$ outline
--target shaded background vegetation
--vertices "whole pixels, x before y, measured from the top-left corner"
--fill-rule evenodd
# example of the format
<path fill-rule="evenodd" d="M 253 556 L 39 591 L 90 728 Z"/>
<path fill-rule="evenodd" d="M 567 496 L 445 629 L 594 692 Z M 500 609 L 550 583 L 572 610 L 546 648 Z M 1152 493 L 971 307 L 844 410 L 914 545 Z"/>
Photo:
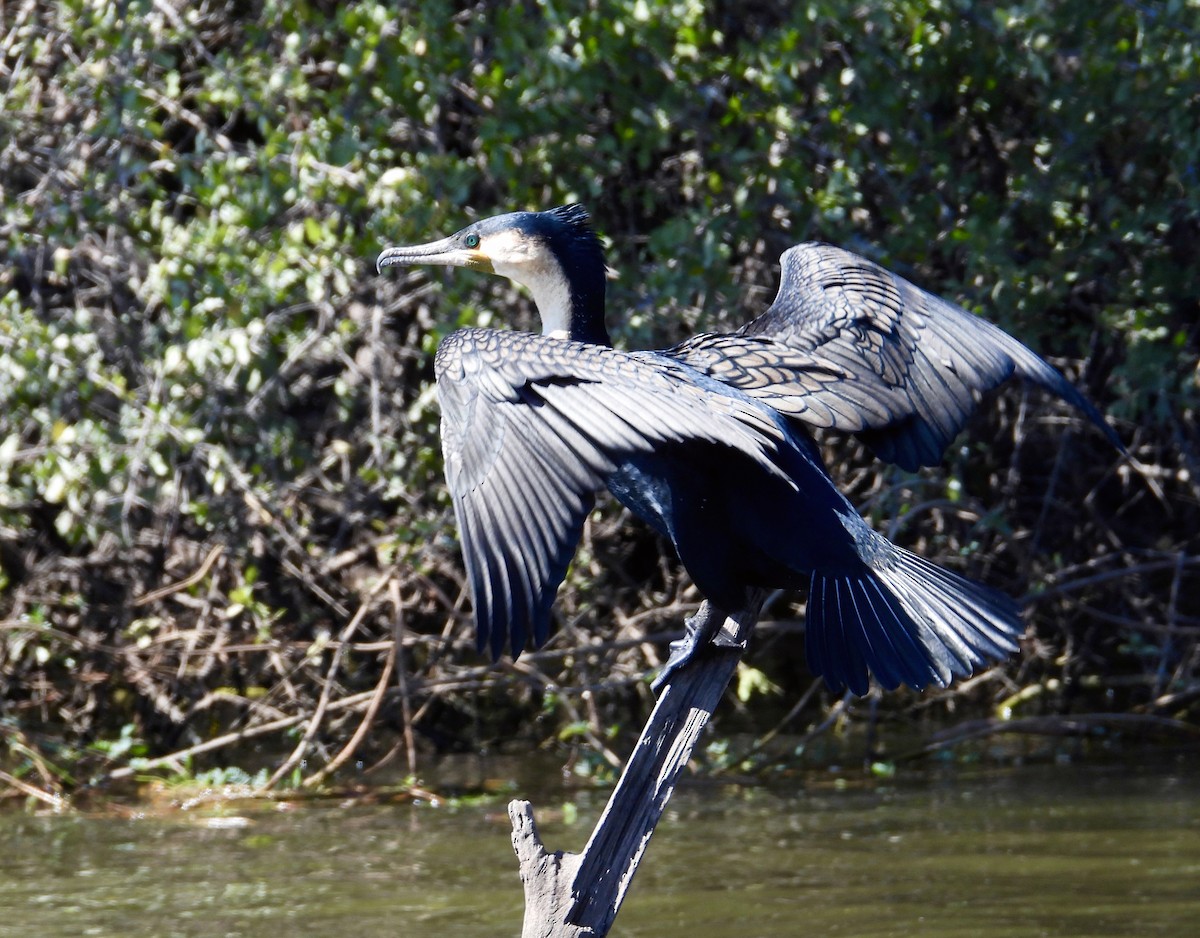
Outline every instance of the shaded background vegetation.
<path fill-rule="evenodd" d="M 126 772 L 162 755 L 168 773 L 245 760 L 218 747 L 239 729 L 318 768 L 354 752 L 369 765 L 392 754 L 547 742 L 603 754 L 614 732 L 636 729 L 651 700 L 642 678 L 698 596 L 653 536 L 609 505 L 596 512 L 558 606 L 560 630 L 545 652 L 491 669 L 475 655 L 451 515 L 441 482 L 430 364 L 439 338 L 462 323 L 534 325 L 532 305 L 506 283 L 469 274 L 376 276 L 372 261 L 383 244 L 429 240 L 491 213 L 582 200 L 611 245 L 610 323 L 619 345 L 652 346 L 741 323 L 770 301 L 780 251 L 807 238 L 843 244 L 998 322 L 1063 367 L 1111 416 L 1135 459 L 1126 463 L 1058 404 L 1014 387 L 993 398 L 940 468 L 913 475 L 877 465 L 847 441 L 825 440 L 834 476 L 879 529 L 928 556 L 1026 598 L 1027 653 L 944 693 L 895 693 L 869 703 L 831 697 L 803 667 L 802 596 L 775 599 L 722 726 L 814 734 L 874 720 L 1028 718 L 1105 713 L 1194 720 L 1200 682 L 1200 441 L 1195 426 L 1200 310 L 1200 18 L 1193 3 L 890 1 L 880 4 L 607 0 L 570 4 L 320 3 L 18 2 L 0 3 L 0 707 L 8 776 L 47 790 Z"/>

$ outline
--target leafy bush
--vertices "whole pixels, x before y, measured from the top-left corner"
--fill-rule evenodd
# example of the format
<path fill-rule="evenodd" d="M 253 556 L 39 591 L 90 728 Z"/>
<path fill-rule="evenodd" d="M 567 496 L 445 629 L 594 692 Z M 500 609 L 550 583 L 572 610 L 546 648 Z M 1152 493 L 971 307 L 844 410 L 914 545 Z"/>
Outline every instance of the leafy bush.
<path fill-rule="evenodd" d="M 1200 284 L 1200 107 L 1196 39 L 1184 5 L 894 0 L 881 4 L 611 0 L 588 4 L 297 3 L 99 4 L 73 0 L 9 9 L 0 50 L 4 105 L 0 112 L 0 615 L 0 685 L 23 772 L 57 744 L 116 738 L 132 722 L 156 752 L 308 710 L 326 687 L 348 700 L 327 732 L 367 705 L 401 614 L 408 685 L 391 720 L 413 722 L 440 746 L 508 735 L 540 706 L 540 684 L 449 657 L 445 640 L 468 635 L 462 584 L 440 477 L 430 360 L 439 337 L 463 322 L 534 325 L 530 304 L 507 284 L 464 275 L 375 278 L 372 259 L 383 244 L 428 240 L 485 213 L 582 200 L 611 244 L 613 326 L 620 341 L 638 347 L 737 324 L 767 303 L 780 250 L 805 238 L 841 242 L 994 319 L 1071 368 L 1117 419 L 1142 466 L 1119 466 L 1094 432 L 1060 450 L 1061 410 L 1010 392 L 978 422 L 945 471 L 911 477 L 875 467 L 846 445 L 833 450 L 847 487 L 873 516 L 930 554 L 1036 598 L 1034 654 L 997 672 L 980 702 L 1063 677 L 1046 706 L 1069 707 L 1093 675 L 1108 689 L 1128 681 L 1115 705 L 1145 704 L 1196 680 L 1197 360 Z M 611 509 L 596 516 L 563 596 L 560 650 L 530 666 L 564 688 L 622 679 L 604 707 L 608 723 L 644 706 L 642 631 L 696 599 L 646 534 L 626 530 Z M 761 664 L 789 691 L 804 677 L 795 643 L 779 638 Z M 624 652 L 587 652 L 614 619 Z M 575 724 L 571 695 L 541 721 Z M 474 688 L 474 697 L 440 694 L 440 685 Z"/>

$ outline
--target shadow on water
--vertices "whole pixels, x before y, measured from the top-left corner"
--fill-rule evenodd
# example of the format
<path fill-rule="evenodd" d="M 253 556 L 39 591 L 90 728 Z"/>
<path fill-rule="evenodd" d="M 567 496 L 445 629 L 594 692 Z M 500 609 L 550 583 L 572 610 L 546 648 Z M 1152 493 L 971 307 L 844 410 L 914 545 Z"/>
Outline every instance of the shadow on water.
<path fill-rule="evenodd" d="M 752 788 L 697 783 L 676 792 L 614 930 L 613 935 L 699 938 L 773 936 L 1124 936 L 1193 934 L 1200 912 L 1200 787 L 1194 754 L 1186 759 L 1126 760 L 1120 765 L 1075 764 L 986 770 L 940 769 L 881 781 L 845 776 L 809 776 L 793 785 Z M 0 815 L 0 935 L 295 936 L 490 936 L 519 934 L 523 905 L 502 797 L 480 805 L 436 808 L 426 805 L 329 807 L 143 818 Z M 548 847 L 579 850 L 603 804 L 605 793 L 544 789 L 532 795 Z M 557 811 L 570 798 L 574 810 Z"/>

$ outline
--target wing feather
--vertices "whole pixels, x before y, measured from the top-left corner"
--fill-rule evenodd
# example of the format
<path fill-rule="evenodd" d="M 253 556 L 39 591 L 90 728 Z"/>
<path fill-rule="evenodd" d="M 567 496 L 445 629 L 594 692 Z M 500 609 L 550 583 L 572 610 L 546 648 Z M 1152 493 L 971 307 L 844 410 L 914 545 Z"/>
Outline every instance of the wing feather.
<path fill-rule="evenodd" d="M 1103 430 L 1110 442 L 1123 451 L 1119 438 L 1096 408 L 1054 368 L 995 325 L 925 291 L 868 260 L 829 244 L 805 243 L 789 249 L 782 256 L 779 294 L 764 314 L 732 335 L 699 335 L 667 353 L 697 369 L 770 404 L 782 414 L 806 424 L 859 434 L 881 457 L 909 469 L 935 464 L 977 406 L 979 396 L 1016 374 L 1061 397 Z"/>
<path fill-rule="evenodd" d="M 772 459 L 789 433 L 772 411 L 752 398 L 720 386 L 672 358 L 650 353 L 635 354 L 543 336 L 485 330 L 462 330 L 444 340 L 437 355 L 438 395 L 442 410 L 442 437 L 447 479 L 454 504 L 477 622 L 479 644 L 498 657 L 506 647 L 518 655 L 530 638 L 539 645 L 548 635 L 550 606 L 574 551 L 596 492 L 626 459 L 676 440 L 702 440 L 742 452 L 782 479 L 789 477 Z"/>

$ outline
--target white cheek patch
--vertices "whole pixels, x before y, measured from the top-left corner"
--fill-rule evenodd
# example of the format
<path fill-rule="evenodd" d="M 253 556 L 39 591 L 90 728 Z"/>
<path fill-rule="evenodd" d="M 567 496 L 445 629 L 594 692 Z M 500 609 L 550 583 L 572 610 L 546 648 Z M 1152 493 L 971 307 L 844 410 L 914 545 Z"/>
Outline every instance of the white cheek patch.
<path fill-rule="evenodd" d="M 514 231 L 501 231 L 487 238 L 481 248 L 490 258 L 494 272 L 530 289 L 540 315 L 544 335 L 568 335 L 571 315 L 571 297 L 570 284 L 553 254 L 543 245 L 525 238 Z"/>
<path fill-rule="evenodd" d="M 481 246 L 491 259 L 494 265 L 498 267 L 503 264 L 519 264 L 530 259 L 532 253 L 530 241 L 514 229 L 506 229 L 486 236 Z"/>

